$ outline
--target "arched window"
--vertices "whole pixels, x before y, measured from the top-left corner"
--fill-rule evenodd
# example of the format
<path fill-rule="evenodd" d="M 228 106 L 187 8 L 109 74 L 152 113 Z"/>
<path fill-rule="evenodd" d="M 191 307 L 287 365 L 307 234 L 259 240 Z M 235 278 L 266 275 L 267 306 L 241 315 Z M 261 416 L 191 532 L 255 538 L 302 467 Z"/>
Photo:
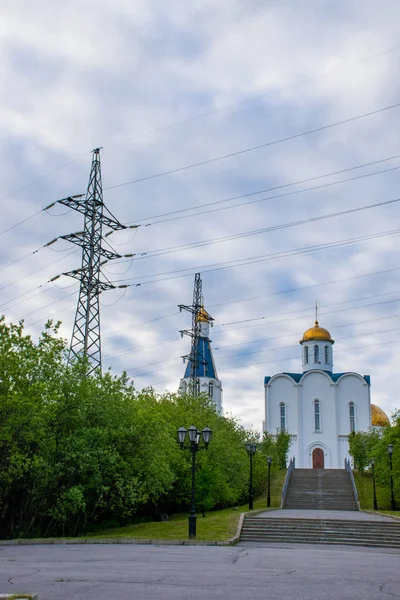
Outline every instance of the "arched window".
<path fill-rule="evenodd" d="M 309 360 L 309 350 L 308 346 L 305 346 L 304 351 L 304 363 L 307 364 L 308 364 Z"/>
<path fill-rule="evenodd" d="M 280 403 L 280 427 L 281 431 L 286 431 L 286 406 L 284 403 Z"/>
<path fill-rule="evenodd" d="M 187 383 L 184 381 L 182 384 L 182 393 L 186 394 L 187 392 Z"/>
<path fill-rule="evenodd" d="M 211 398 L 212 399 L 214 395 L 214 386 L 213 382 L 210 382 L 208 386 L 208 392 L 209 398 Z"/>
<path fill-rule="evenodd" d="M 314 347 L 314 361 L 315 363 L 319 363 L 319 347 L 320 346 L 316 345 Z"/>
<path fill-rule="evenodd" d="M 329 347 L 330 346 L 326 345 L 324 351 L 325 349 L 325 363 L 328 363 L 329 361 Z"/>
<path fill-rule="evenodd" d="M 320 401 L 316 399 L 314 402 L 314 413 L 315 431 L 317 432 L 321 431 L 321 427 L 320 410 Z"/>
<path fill-rule="evenodd" d="M 349 414 L 350 428 L 350 432 L 356 431 L 355 430 L 355 407 L 354 402 L 350 402 L 349 405 Z"/>
<path fill-rule="evenodd" d="M 200 393 L 200 381 L 198 380 L 196 380 L 196 394 L 199 395 Z"/>

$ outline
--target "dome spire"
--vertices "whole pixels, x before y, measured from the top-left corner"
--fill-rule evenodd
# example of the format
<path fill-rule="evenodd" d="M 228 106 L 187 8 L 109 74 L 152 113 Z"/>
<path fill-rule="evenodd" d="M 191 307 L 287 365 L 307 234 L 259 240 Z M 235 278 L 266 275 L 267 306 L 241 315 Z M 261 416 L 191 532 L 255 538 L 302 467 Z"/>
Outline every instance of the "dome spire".
<path fill-rule="evenodd" d="M 318 304 L 316 300 L 315 305 L 315 325 L 318 326 Z"/>

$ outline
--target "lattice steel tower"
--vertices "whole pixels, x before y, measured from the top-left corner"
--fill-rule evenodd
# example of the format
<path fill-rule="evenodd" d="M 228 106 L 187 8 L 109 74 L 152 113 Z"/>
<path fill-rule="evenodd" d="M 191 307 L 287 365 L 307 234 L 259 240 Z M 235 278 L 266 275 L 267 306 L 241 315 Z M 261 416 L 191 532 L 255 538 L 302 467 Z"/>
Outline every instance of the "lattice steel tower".
<path fill-rule="evenodd" d="M 100 158 L 100 148 L 93 149 L 92 163 L 86 197 L 78 196 L 65 198 L 58 202 L 84 215 L 84 231 L 65 235 L 59 237 L 82 247 L 82 263 L 79 269 L 70 271 L 62 274 L 77 279 L 80 283 L 79 294 L 68 359 L 69 364 L 74 357 L 86 357 L 88 361 L 87 375 L 98 369 L 101 371 L 101 349 L 99 295 L 103 291 L 127 286 L 114 286 L 111 282 L 101 280 L 101 267 L 103 263 L 123 256 L 103 247 L 103 225 L 113 230 L 119 230 L 128 228 L 117 220 L 104 215 L 103 211 L 104 207 L 103 200 Z"/>
<path fill-rule="evenodd" d="M 199 318 L 199 314 L 202 308 L 203 301 L 202 290 L 202 281 L 199 273 L 196 273 L 195 276 L 193 298 L 193 302 L 191 306 L 185 305 L 178 305 L 180 311 L 185 310 L 192 313 L 192 330 L 180 330 L 181 336 L 186 335 L 190 336 L 192 339 L 190 354 L 182 357 L 185 363 L 186 360 L 191 362 L 190 377 L 190 393 L 197 398 L 200 392 L 197 382 L 198 374 L 200 365 L 207 364 L 200 350 L 200 346 L 199 342 L 201 334 L 201 323 Z"/>

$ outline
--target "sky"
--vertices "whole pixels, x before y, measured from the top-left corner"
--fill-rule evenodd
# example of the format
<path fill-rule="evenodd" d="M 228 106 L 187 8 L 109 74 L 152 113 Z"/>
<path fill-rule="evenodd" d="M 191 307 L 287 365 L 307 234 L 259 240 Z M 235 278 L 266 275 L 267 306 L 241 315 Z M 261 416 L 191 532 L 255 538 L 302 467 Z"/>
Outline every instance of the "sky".
<path fill-rule="evenodd" d="M 334 371 L 353 371 L 371 376 L 371 400 L 391 415 L 399 406 L 400 298 L 399 244 L 400 240 L 400 150 L 398 128 L 400 113 L 400 4 L 394 0 L 302 0 L 197 0 L 70 0 L 67 4 L 41 0 L 3 0 L 0 23 L 0 212 L 0 310 L 10 322 L 24 319 L 26 329 L 36 340 L 48 319 L 62 320 L 61 335 L 70 340 L 79 284 L 65 276 L 50 282 L 54 276 L 80 266 L 80 250 L 63 240 L 43 248 L 52 238 L 83 229 L 81 216 L 59 204 L 45 211 L 56 200 L 86 191 L 93 149 L 100 146 L 105 205 L 122 223 L 141 225 L 106 238 L 118 254 L 135 253 L 135 257 L 103 266 L 104 277 L 126 289 L 108 291 L 100 295 L 103 369 L 119 374 L 125 369 L 138 389 L 152 386 L 158 392 L 175 391 L 185 370 L 181 356 L 189 352 L 190 338 L 181 338 L 179 330 L 191 328 L 190 313 L 179 313 L 178 304 L 192 304 L 194 273 L 201 272 L 205 307 L 215 320 L 210 334 L 218 374 L 224 388 L 224 411 L 259 430 L 264 416 L 264 377 L 283 371 L 301 372 L 301 334 L 315 322 L 315 301 L 319 304 L 319 324 L 329 330 L 334 340 Z"/>

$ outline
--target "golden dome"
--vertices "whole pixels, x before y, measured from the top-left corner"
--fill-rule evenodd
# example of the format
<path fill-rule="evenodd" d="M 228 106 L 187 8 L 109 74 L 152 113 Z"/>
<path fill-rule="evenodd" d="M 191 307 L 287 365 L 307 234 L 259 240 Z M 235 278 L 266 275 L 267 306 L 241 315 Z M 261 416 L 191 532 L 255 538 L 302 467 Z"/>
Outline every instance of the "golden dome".
<path fill-rule="evenodd" d="M 390 425 L 390 422 L 388 417 L 384 411 L 380 408 L 377 406 L 373 404 L 371 404 L 371 425 L 374 426 L 386 426 Z"/>
<path fill-rule="evenodd" d="M 307 341 L 314 340 L 325 340 L 334 343 L 329 332 L 325 329 L 320 327 L 317 319 L 313 327 L 306 330 L 300 343 Z"/>
<path fill-rule="evenodd" d="M 200 309 L 198 314 L 197 317 L 198 322 L 204 322 L 209 323 L 214 320 L 213 319 L 206 311 L 204 308 L 204 306 L 203 305 Z"/>

